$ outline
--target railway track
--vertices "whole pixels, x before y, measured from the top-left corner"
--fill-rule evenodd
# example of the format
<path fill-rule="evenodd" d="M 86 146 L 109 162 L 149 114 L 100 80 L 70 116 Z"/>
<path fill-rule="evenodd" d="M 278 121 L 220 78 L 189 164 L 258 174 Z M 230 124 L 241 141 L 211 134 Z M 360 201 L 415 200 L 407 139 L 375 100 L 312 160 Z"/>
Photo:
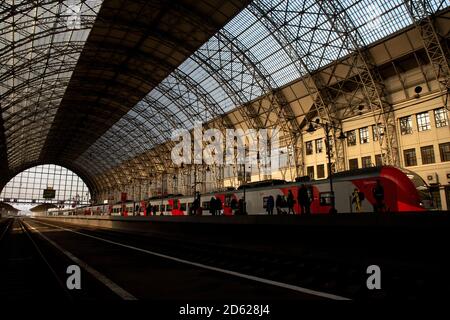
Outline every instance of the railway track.
<path fill-rule="evenodd" d="M 71 301 L 72 298 L 57 275 L 54 267 L 47 259 L 43 249 L 40 246 L 33 238 L 28 229 L 25 227 L 20 218 L 11 218 L 6 222 L 0 235 L 0 261 L 2 262 L 0 268 L 0 274 L 2 286 L 0 288 L 0 298 L 8 300 L 27 299 L 39 299 L 39 296 L 54 299 L 57 301 Z"/>
<path fill-rule="evenodd" d="M 303 287 L 317 291 L 330 293 L 354 299 L 409 298 L 420 298 L 429 296 L 435 283 L 437 276 L 433 276 L 428 270 L 413 268 L 409 268 L 386 259 L 377 261 L 384 270 L 383 285 L 383 291 L 369 291 L 366 286 L 367 275 L 366 270 L 371 263 L 365 256 L 350 256 L 332 252 L 317 254 L 306 251 L 297 255 L 260 250 L 248 250 L 237 246 L 231 247 L 205 243 L 186 239 L 182 241 L 155 236 L 145 236 L 91 228 L 70 226 L 66 224 L 57 224 L 71 230 L 75 229 L 86 235 L 125 245 L 143 249 L 153 252 L 205 265 L 292 285 Z"/>
<path fill-rule="evenodd" d="M 43 300 L 51 299 L 55 301 L 70 302 L 81 300 L 92 300 L 99 296 L 113 299 L 113 294 L 94 279 L 88 277 L 83 283 L 88 289 L 80 292 L 68 290 L 66 283 L 67 277 L 66 269 L 72 262 L 41 237 L 37 236 L 21 218 L 11 218 L 0 224 L 0 283 L 0 299 L 11 300 L 20 300 L 24 299 Z"/>

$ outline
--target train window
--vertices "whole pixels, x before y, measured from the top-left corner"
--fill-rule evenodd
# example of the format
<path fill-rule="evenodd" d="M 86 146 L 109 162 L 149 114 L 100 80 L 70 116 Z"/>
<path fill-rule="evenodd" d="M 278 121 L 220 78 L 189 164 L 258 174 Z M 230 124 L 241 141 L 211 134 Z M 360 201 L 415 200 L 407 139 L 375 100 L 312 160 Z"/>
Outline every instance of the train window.
<path fill-rule="evenodd" d="M 332 196 L 331 192 L 324 192 L 319 194 L 320 204 L 322 206 L 331 206 L 332 202 Z"/>
<path fill-rule="evenodd" d="M 204 201 L 206 202 L 202 202 L 202 208 L 205 209 L 209 209 L 210 207 L 210 202 L 208 201 Z"/>
<path fill-rule="evenodd" d="M 173 209 L 179 209 L 179 200 L 177 199 L 173 199 Z"/>
<path fill-rule="evenodd" d="M 186 203 L 181 203 L 180 206 L 180 210 L 185 211 L 186 211 L 187 205 Z"/>
<path fill-rule="evenodd" d="M 159 207 L 159 211 L 162 212 L 166 211 L 165 210 L 165 205 L 160 205 Z"/>
<path fill-rule="evenodd" d="M 166 207 L 167 212 L 168 211 L 171 211 L 172 209 L 172 205 L 168 204 Z"/>

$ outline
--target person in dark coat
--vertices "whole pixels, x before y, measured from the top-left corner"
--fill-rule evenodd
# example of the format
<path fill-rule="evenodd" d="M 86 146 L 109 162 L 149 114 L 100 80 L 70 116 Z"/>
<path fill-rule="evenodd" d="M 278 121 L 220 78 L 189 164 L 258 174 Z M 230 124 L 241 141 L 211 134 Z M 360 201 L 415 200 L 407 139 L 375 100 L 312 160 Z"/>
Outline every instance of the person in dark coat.
<path fill-rule="evenodd" d="M 270 195 L 267 200 L 266 206 L 266 210 L 268 214 L 269 215 L 273 215 L 273 211 L 275 203 L 274 198 L 272 195 Z"/>
<path fill-rule="evenodd" d="M 215 197 L 211 197 L 209 205 L 209 211 L 213 217 L 214 216 L 216 215 L 216 201 Z"/>
<path fill-rule="evenodd" d="M 217 215 L 221 215 L 222 209 L 223 209 L 222 205 L 222 201 L 218 198 L 215 198 L 216 208 L 216 213 Z"/>
<path fill-rule="evenodd" d="M 280 215 L 282 212 L 281 207 L 282 209 L 283 203 L 283 199 L 281 195 L 277 195 L 275 204 L 276 206 L 277 211 L 277 215 Z"/>
<path fill-rule="evenodd" d="M 149 202 L 147 206 L 146 211 L 147 215 L 150 216 L 152 215 L 152 206 L 150 202 Z"/>
<path fill-rule="evenodd" d="M 289 215 L 292 211 L 292 214 L 295 214 L 294 210 L 294 206 L 295 202 L 294 197 L 291 190 L 288 191 L 287 199 L 288 213 Z"/>
<path fill-rule="evenodd" d="M 384 189 L 379 179 L 377 179 L 376 184 L 376 185 L 373 189 L 373 195 L 375 199 L 376 202 L 374 206 L 374 212 L 381 212 L 383 211 L 385 207 L 384 202 Z"/>
<path fill-rule="evenodd" d="M 298 193 L 298 200 L 301 210 L 301 214 L 310 214 L 310 204 L 311 202 L 309 198 L 307 187 L 304 184 L 299 188 Z"/>

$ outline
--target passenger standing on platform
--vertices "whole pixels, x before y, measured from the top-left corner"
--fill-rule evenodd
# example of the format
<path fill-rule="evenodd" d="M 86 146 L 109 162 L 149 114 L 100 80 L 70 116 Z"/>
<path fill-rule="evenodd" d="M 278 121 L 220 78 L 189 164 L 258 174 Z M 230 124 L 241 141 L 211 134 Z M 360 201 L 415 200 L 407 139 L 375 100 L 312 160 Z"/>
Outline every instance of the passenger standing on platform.
<path fill-rule="evenodd" d="M 288 213 L 289 215 L 292 211 L 292 214 L 295 214 L 294 210 L 294 206 L 295 202 L 294 197 L 291 190 L 288 191 L 287 199 Z"/>
<path fill-rule="evenodd" d="M 219 198 L 215 198 L 216 207 L 217 215 L 221 215 L 222 211 L 222 203 L 220 199 Z"/>
<path fill-rule="evenodd" d="M 273 215 L 274 203 L 274 198 L 271 194 L 267 199 L 266 208 L 268 215 Z"/>
<path fill-rule="evenodd" d="M 376 184 L 376 185 L 373 190 L 373 195 L 375 199 L 376 202 L 374 206 L 374 212 L 381 212 L 385 209 L 384 200 L 384 189 L 379 179 L 377 179 Z"/>
<path fill-rule="evenodd" d="M 152 206 L 150 202 L 149 202 L 146 209 L 146 212 L 148 216 L 151 216 L 152 212 Z"/>
<path fill-rule="evenodd" d="M 211 197 L 209 206 L 210 208 L 209 207 L 209 211 L 213 217 L 214 216 L 216 215 L 216 201 L 214 197 Z"/>
<path fill-rule="evenodd" d="M 237 207 L 238 203 L 237 205 L 237 200 L 234 198 L 233 198 L 230 203 L 230 206 L 232 210 L 233 215 L 234 214 L 236 214 Z"/>
<path fill-rule="evenodd" d="M 281 208 L 283 205 L 283 200 L 281 196 L 282 195 L 277 195 L 276 201 L 275 206 L 276 204 L 277 214 L 278 215 L 282 214 L 281 213 Z"/>
<path fill-rule="evenodd" d="M 355 188 L 352 194 L 352 204 L 356 205 L 355 206 L 355 210 L 356 212 L 360 212 L 361 210 L 361 204 L 360 193 L 358 189 L 356 188 Z"/>
<path fill-rule="evenodd" d="M 154 204 L 152 208 L 153 214 L 154 215 L 156 216 L 157 212 L 157 206 L 155 205 Z"/>
<path fill-rule="evenodd" d="M 301 214 L 310 214 L 310 204 L 311 202 L 309 198 L 307 187 L 304 184 L 299 188 L 298 193 L 298 200 L 301 210 Z"/>

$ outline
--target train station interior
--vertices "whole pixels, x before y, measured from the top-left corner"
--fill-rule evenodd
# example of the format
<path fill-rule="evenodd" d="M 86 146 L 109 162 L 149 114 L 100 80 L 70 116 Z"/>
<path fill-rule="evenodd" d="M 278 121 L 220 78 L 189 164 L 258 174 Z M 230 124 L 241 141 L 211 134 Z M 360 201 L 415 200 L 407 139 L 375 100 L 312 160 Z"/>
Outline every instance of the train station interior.
<path fill-rule="evenodd" d="M 11 0 L 0 1 L 0 248 L 8 248 L 15 236 L 21 244 L 8 251 L 13 258 L 23 250 L 33 252 L 25 234 L 53 244 L 77 253 L 69 239 L 57 234 L 72 223 L 81 235 L 88 228 L 113 228 L 124 223 L 124 219 L 155 223 L 156 233 L 185 233 L 193 243 L 213 240 L 203 264 L 213 274 L 215 254 L 212 246 L 231 242 L 222 225 L 215 225 L 217 239 L 205 226 L 192 227 L 192 221 L 237 223 L 262 236 L 273 220 L 263 220 L 275 210 L 276 234 L 287 241 L 293 240 L 284 232 L 298 227 L 311 237 L 321 223 L 349 228 L 349 238 L 340 238 L 344 248 L 351 235 L 365 237 L 369 235 L 348 226 L 355 223 L 363 228 L 407 225 L 412 231 L 425 225 L 449 225 L 445 217 L 450 209 L 450 0 Z M 360 273 L 359 265 L 347 267 L 354 273 L 339 273 L 339 281 L 332 281 L 335 259 L 325 269 L 314 273 L 313 281 L 308 276 L 300 279 L 310 290 L 298 285 L 293 292 L 314 298 L 341 300 L 347 297 L 384 298 L 407 292 L 398 282 L 385 294 L 366 293 L 357 282 L 346 284 L 344 280 Z M 299 298 L 284 294 L 289 279 L 282 278 L 272 290 L 264 272 L 258 275 L 258 288 L 243 286 L 242 298 L 259 290 L 261 297 Z M 139 297 L 151 298 L 131 276 L 104 295 L 129 300 Z M 380 222 L 373 212 L 418 211 L 439 222 L 422 222 L 416 215 L 408 221 L 407 214 Z M 194 269 L 196 257 L 186 256 L 167 237 L 162 247 Z M 229 224 L 243 244 L 238 250 L 256 250 L 257 245 L 247 238 L 238 226 Z M 339 220 L 339 215 L 317 215 L 313 213 L 367 214 L 367 220 Z M 75 300 L 109 291 L 93 280 L 89 293 L 79 294 Z M 313 266 L 318 256 L 329 256 L 330 249 L 308 249 L 313 259 L 303 264 Z M 142 236 L 149 231 L 137 223 L 127 231 Z M 382 262 L 390 266 L 398 248 L 392 250 Z M 259 252 L 249 265 L 257 265 L 265 261 Z M 295 247 L 282 249 L 283 258 L 294 253 Z M 203 284 L 222 284 L 214 275 Z M 89 222 L 71 221 L 69 216 L 81 216 Z M 287 198 L 286 211 L 279 202 L 279 195 Z M 12 271 L 11 283 L 20 283 L 18 274 Z M 318 274 L 332 277 L 325 281 L 315 282 Z M 254 281 L 241 269 L 241 280 Z M 120 261 L 122 247 L 110 261 Z M 350 265 L 351 251 L 341 251 Z M 439 241 L 445 238 L 443 231 L 431 239 Z M 171 228 L 160 221 L 179 221 Z M 34 221 L 11 217 L 43 217 Z M 417 285 L 429 290 L 427 279 Z M 394 267 L 388 277 L 399 278 Z M 88 263 L 81 265 L 82 270 L 91 270 Z M 385 241 L 396 238 L 388 232 Z M 58 260 L 53 252 L 48 261 Z M 426 255 L 434 261 L 433 250 Z M 0 298 L 9 295 L 0 289 Z M 305 220 L 289 220 L 306 215 Z M 174 296 L 183 297 L 182 289 Z M 147 252 L 160 252 L 152 247 Z"/>

